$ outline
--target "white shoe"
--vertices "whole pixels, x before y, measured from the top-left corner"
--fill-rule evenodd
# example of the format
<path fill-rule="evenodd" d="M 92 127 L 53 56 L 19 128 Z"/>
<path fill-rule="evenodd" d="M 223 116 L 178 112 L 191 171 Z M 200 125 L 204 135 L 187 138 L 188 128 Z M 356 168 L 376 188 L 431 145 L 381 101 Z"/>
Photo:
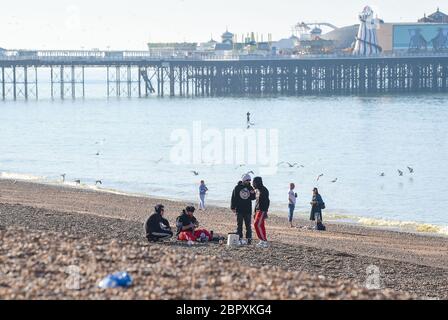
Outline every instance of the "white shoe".
<path fill-rule="evenodd" d="M 265 241 L 260 241 L 257 245 L 257 247 L 261 248 L 265 248 L 269 247 L 268 243 Z"/>

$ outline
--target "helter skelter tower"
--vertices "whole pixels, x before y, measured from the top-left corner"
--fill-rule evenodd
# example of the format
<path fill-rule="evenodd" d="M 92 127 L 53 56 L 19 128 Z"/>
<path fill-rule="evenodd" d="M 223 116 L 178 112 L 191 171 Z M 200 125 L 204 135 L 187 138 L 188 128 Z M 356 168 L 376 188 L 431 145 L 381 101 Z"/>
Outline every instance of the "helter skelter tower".
<path fill-rule="evenodd" d="M 367 5 L 359 16 L 360 24 L 353 52 L 353 55 L 366 56 L 375 55 L 381 53 L 382 49 L 379 45 L 377 35 L 377 30 L 379 23 L 379 19 L 374 17 L 374 13 L 372 9 Z"/>

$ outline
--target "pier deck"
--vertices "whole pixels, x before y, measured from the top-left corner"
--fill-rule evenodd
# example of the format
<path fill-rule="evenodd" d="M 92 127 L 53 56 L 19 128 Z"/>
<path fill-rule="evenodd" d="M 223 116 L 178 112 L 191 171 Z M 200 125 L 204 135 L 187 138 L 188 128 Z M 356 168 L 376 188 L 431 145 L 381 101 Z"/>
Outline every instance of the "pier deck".
<path fill-rule="evenodd" d="M 448 54 L 395 55 L 368 57 L 344 56 L 259 57 L 216 57 L 212 58 L 166 57 L 151 56 L 148 52 L 123 51 L 119 52 L 81 51 L 33 51 L 24 53 L 18 52 L 0 55 L 0 95 L 2 99 L 38 98 L 39 86 L 51 86 L 50 94 L 52 98 L 82 97 L 86 96 L 86 87 L 90 83 L 85 74 L 85 68 L 105 68 L 105 96 L 200 96 L 265 95 L 288 95 L 293 96 L 326 94 L 351 95 L 416 92 L 448 92 Z M 41 81 L 38 76 L 39 69 L 46 69 L 49 73 L 49 81 Z"/>

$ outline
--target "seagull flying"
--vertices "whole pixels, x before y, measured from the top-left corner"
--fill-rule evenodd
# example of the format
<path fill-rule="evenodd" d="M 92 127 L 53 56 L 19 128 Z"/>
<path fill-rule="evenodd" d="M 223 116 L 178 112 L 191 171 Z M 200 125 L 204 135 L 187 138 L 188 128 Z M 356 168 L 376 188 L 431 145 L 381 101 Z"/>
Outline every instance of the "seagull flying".
<path fill-rule="evenodd" d="M 397 171 L 399 175 L 399 176 L 403 176 L 404 174 L 404 172 L 400 170 L 397 170 Z"/>
<path fill-rule="evenodd" d="M 338 178 L 336 178 L 332 181 L 330 182 L 335 183 L 338 181 Z"/>
<path fill-rule="evenodd" d="M 380 175 L 380 177 L 385 177 L 385 173 L 383 171 Z"/>
<path fill-rule="evenodd" d="M 411 174 L 414 173 L 414 169 L 413 168 L 408 166 L 409 167 L 407 167 L 409 171 Z"/>
<path fill-rule="evenodd" d="M 291 164 L 290 162 L 281 162 L 277 165 L 281 166 L 279 165 L 286 164 L 289 168 L 293 168 L 299 165 L 298 164 L 298 163 Z"/>
<path fill-rule="evenodd" d="M 200 175 L 199 174 L 199 172 L 195 171 L 191 171 L 191 173 L 192 173 L 196 176 Z"/>
<path fill-rule="evenodd" d="M 319 181 L 321 177 L 325 176 L 323 175 L 325 174 L 321 174 L 317 177 L 317 181 Z"/>
<path fill-rule="evenodd" d="M 95 185 L 99 185 L 98 184 L 102 185 L 102 181 L 101 180 L 97 180 L 95 183 Z"/>

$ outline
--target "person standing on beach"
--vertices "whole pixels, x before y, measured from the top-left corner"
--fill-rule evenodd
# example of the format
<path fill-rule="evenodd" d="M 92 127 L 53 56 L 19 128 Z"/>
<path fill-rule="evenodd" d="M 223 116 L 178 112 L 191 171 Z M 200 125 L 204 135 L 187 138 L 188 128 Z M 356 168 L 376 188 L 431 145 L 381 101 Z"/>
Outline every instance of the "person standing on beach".
<path fill-rule="evenodd" d="M 267 240 L 265 225 L 265 221 L 268 217 L 268 212 L 270 204 L 269 193 L 268 189 L 263 185 L 263 181 L 261 177 L 256 177 L 253 181 L 253 186 L 256 191 L 256 202 L 255 209 L 254 226 L 258 237 L 260 241 L 257 246 L 262 248 L 266 248 L 269 246 Z"/>
<path fill-rule="evenodd" d="M 241 243 L 243 239 L 243 222 L 246 229 L 246 239 L 248 244 L 252 244 L 252 231 L 251 227 L 252 209 L 252 201 L 255 200 L 255 191 L 251 185 L 251 178 L 249 174 L 245 174 L 242 178 L 242 181 L 239 181 L 237 186 L 233 189 L 231 200 L 231 210 L 236 214 L 237 220 L 237 232 L 240 238 Z"/>
<path fill-rule="evenodd" d="M 208 189 L 206 185 L 204 180 L 201 180 L 199 188 L 199 210 L 205 210 L 205 198 L 208 191 Z"/>
<path fill-rule="evenodd" d="M 288 200 L 289 204 L 288 205 L 289 211 L 288 220 L 290 224 L 290 227 L 293 228 L 293 217 L 297 199 L 297 193 L 295 193 L 294 188 L 295 190 L 295 185 L 294 183 L 290 183 L 290 188 L 288 194 Z"/>
<path fill-rule="evenodd" d="M 325 209 L 325 204 L 317 188 L 313 188 L 313 195 L 311 203 L 310 201 L 311 207 L 310 220 L 316 222 L 316 228 L 317 230 L 321 224 L 322 226 L 322 220 L 323 222 L 322 215 L 322 210 Z"/>
<path fill-rule="evenodd" d="M 156 242 L 160 240 L 165 240 L 170 238 L 174 236 L 168 221 L 164 217 L 164 206 L 160 204 L 154 207 L 155 212 L 149 217 L 145 223 L 145 229 L 146 237 L 149 242 Z"/>

